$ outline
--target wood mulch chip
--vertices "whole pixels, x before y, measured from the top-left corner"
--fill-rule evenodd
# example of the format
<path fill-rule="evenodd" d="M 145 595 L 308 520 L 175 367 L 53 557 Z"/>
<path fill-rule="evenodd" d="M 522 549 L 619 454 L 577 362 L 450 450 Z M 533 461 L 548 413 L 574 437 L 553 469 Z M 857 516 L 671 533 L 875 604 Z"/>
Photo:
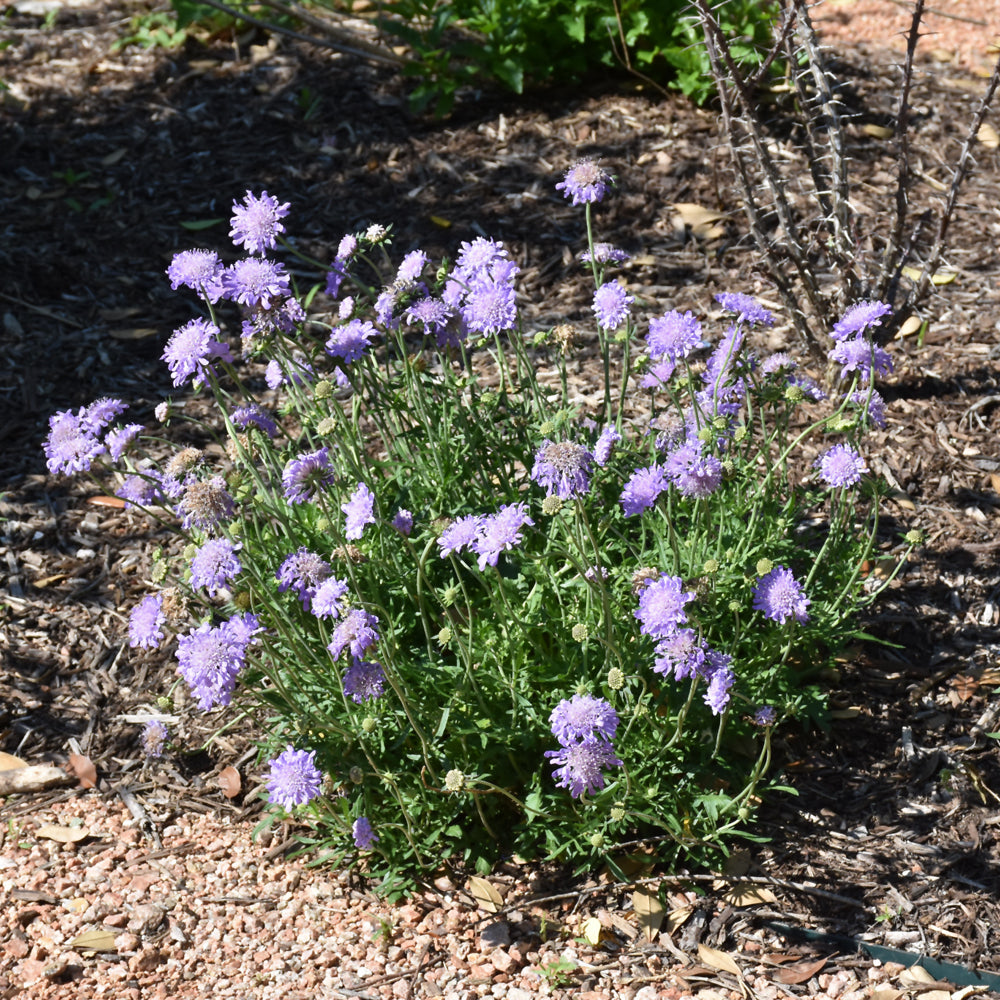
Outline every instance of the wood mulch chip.
<path fill-rule="evenodd" d="M 577 156 L 598 155 L 621 179 L 596 214 L 599 236 L 634 253 L 626 272 L 631 292 L 663 308 L 706 310 L 715 291 L 742 290 L 778 302 L 755 264 L 715 114 L 617 82 L 523 99 L 469 94 L 447 121 L 411 118 L 399 80 L 345 59 L 257 36 L 174 51 L 112 48 L 140 6 L 115 0 L 74 0 L 45 24 L 45 0 L 24 0 L 4 12 L 0 156 L 0 748 L 33 764 L 87 758 L 97 767 L 95 789 L 65 788 L 5 800 L 0 835 L 0 997 L 505 997 L 625 998 L 952 995 L 969 982 L 999 997 L 1000 969 L 1000 761 L 997 748 L 1000 629 L 1000 388 L 997 367 L 1000 320 L 1000 152 L 983 144 L 952 230 L 948 264 L 958 275 L 923 307 L 928 333 L 894 342 L 895 374 L 882 385 L 890 416 L 871 459 L 899 490 L 886 529 L 922 527 L 927 541 L 862 625 L 891 645 L 858 645 L 841 662 L 830 731 L 784 736 L 781 779 L 796 791 L 768 799 L 758 829 L 770 839 L 735 853 L 726 883 L 695 876 L 669 883 L 677 930 L 644 940 L 631 887 L 510 864 L 492 876 L 504 906 L 489 914 L 460 886 L 442 878 L 405 904 L 388 905 L 356 878 L 289 859 L 291 828 L 252 841 L 261 813 L 253 731 L 236 729 L 217 738 L 196 713 L 180 712 L 170 725 L 185 752 L 146 762 L 135 719 L 169 692 L 184 706 L 170 654 L 139 653 L 125 644 L 125 612 L 148 587 L 153 547 L 177 544 L 160 526 L 99 502 L 92 486 L 46 476 L 40 446 L 50 414 L 113 393 L 143 422 L 170 387 L 159 355 L 168 333 L 190 317 L 185 297 L 171 291 L 163 273 L 174 251 L 202 243 L 227 255 L 225 226 L 189 233 L 182 222 L 228 218 L 231 200 L 263 187 L 293 204 L 292 229 L 303 250 L 327 260 L 341 235 L 377 221 L 394 224 L 396 252 L 421 247 L 435 258 L 481 233 L 506 241 L 523 270 L 522 297 L 537 328 L 562 320 L 589 329 L 589 294 L 573 258 L 584 243 L 583 218 L 552 187 Z M 921 54 L 914 93 L 914 214 L 937 205 L 982 79 L 975 74 L 990 36 L 964 38 L 961 63 L 942 64 L 937 50 Z M 881 122 L 893 109 L 895 59 L 872 27 L 864 37 L 830 28 L 839 68 L 866 120 Z M 857 201 L 875 217 L 892 204 L 892 148 L 860 131 L 852 135 Z M 721 212 L 721 234 L 700 241 L 671 206 L 686 201 Z M 229 765 L 241 772 L 244 791 L 226 800 L 217 777 Z M 903 972 L 917 954 L 930 958 L 925 975 Z M 836 3 L 837 24 L 850 23 L 851 4 Z"/>

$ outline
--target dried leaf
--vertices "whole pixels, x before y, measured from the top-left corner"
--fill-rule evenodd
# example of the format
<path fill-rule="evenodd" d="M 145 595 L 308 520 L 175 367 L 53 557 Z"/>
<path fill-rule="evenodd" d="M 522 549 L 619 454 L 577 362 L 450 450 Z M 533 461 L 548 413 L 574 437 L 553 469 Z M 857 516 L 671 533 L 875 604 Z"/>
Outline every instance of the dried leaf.
<path fill-rule="evenodd" d="M 875 138 L 885 140 L 892 138 L 894 135 L 894 129 L 887 127 L 869 123 L 862 126 L 862 130 L 867 134 Z"/>
<path fill-rule="evenodd" d="M 905 337 L 914 335 L 920 331 L 923 325 L 923 321 L 919 316 L 911 315 L 901 326 L 896 335 L 896 339 L 901 339 Z"/>
<path fill-rule="evenodd" d="M 582 936 L 586 939 L 588 943 L 595 947 L 600 944 L 604 929 L 599 919 L 595 916 L 587 919 L 583 924 L 581 930 Z"/>
<path fill-rule="evenodd" d="M 120 340 L 137 340 L 144 339 L 162 332 L 156 328 L 140 327 L 129 327 L 127 328 L 117 328 L 108 331 L 108 335 L 113 339 Z"/>
<path fill-rule="evenodd" d="M 0 751 L 0 771 L 7 770 L 11 770 L 23 768 L 28 766 L 26 762 L 17 757 Z"/>
<path fill-rule="evenodd" d="M 88 789 L 97 787 L 97 776 L 96 767 L 87 756 L 78 754 L 70 754 L 69 759 L 69 765 L 72 772 L 79 780 L 81 787 Z"/>
<path fill-rule="evenodd" d="M 777 902 L 776 896 L 766 886 L 755 886 L 748 884 L 735 886 L 724 894 L 722 898 L 733 907 L 743 907 Z"/>
<path fill-rule="evenodd" d="M 658 932 L 663 921 L 664 909 L 657 893 L 642 889 L 636 889 L 632 895 L 632 905 L 639 919 L 639 927 L 644 936 L 646 941 L 651 943 Z"/>
<path fill-rule="evenodd" d="M 70 827 L 51 825 L 45 825 L 36 830 L 36 836 L 65 844 L 79 842 L 91 835 L 85 827 Z"/>
<path fill-rule="evenodd" d="M 125 156 L 128 151 L 128 147 L 120 147 L 102 157 L 100 162 L 104 166 L 111 166 L 119 162 Z"/>
<path fill-rule="evenodd" d="M 682 203 L 672 203 L 673 209 L 677 212 L 682 223 L 690 228 L 693 234 L 700 239 L 713 239 L 723 235 L 725 231 L 721 226 L 715 224 L 720 220 L 725 218 L 725 214 L 705 207 L 695 203 Z"/>
<path fill-rule="evenodd" d="M 871 995 L 871 1000 L 897 1000 L 904 995 L 905 991 L 898 989 L 886 987 L 882 987 L 875 990 Z"/>
<path fill-rule="evenodd" d="M 698 948 L 699 959 L 705 964 L 719 970 L 731 973 L 739 978 L 742 978 L 741 970 L 731 956 L 726 953 L 699 943 Z"/>
<path fill-rule="evenodd" d="M 900 972 L 899 980 L 904 983 L 913 985 L 920 984 L 935 984 L 936 980 L 926 969 L 918 964 L 916 964 Z"/>
<path fill-rule="evenodd" d="M 224 795 L 227 799 L 231 799 L 238 795 L 241 790 L 242 785 L 240 775 L 237 769 L 231 766 L 227 766 L 219 773 L 218 780 L 219 785 Z"/>
<path fill-rule="evenodd" d="M 978 692 L 979 686 L 979 682 L 974 678 L 967 675 L 957 675 L 952 679 L 951 684 L 961 702 L 965 702 L 974 696 Z"/>
<path fill-rule="evenodd" d="M 686 904 L 671 909 L 667 916 L 665 928 L 668 934 L 673 934 L 675 930 L 679 929 L 691 916 L 694 911 L 694 906 L 690 904 Z"/>
<path fill-rule="evenodd" d="M 995 128 L 989 122 L 984 122 L 978 130 L 976 138 L 987 148 L 995 149 L 1000 147 L 1000 136 Z"/>
<path fill-rule="evenodd" d="M 782 965 L 790 963 L 798 962 L 802 960 L 802 955 L 796 954 L 770 953 L 762 956 L 762 960 L 765 964 Z"/>
<path fill-rule="evenodd" d="M 469 881 L 469 891 L 483 910 L 490 913 L 497 913 L 503 904 L 502 898 L 494 886 L 486 879 L 476 876 L 472 876 Z"/>
<path fill-rule="evenodd" d="M 806 982 L 823 969 L 827 962 L 827 958 L 821 958 L 817 960 L 806 962 L 801 962 L 783 967 L 774 974 L 774 979 L 785 985 L 799 985 Z"/>
<path fill-rule="evenodd" d="M 673 203 L 672 206 L 686 224 L 695 227 L 706 225 L 724 218 L 724 213 L 709 209 L 696 203 L 685 203 Z"/>
<path fill-rule="evenodd" d="M 124 509 L 126 505 L 125 501 L 119 497 L 99 495 L 87 498 L 87 503 L 92 505 L 109 507 L 117 509 Z"/>
<path fill-rule="evenodd" d="M 115 932 L 104 930 L 92 930 L 83 933 L 69 942 L 69 948 L 78 950 L 99 951 L 115 951 Z"/>
<path fill-rule="evenodd" d="M 931 275 L 931 283 L 936 286 L 940 286 L 952 283 L 957 279 L 957 272 L 951 271 L 940 271 Z M 923 272 L 921 268 L 909 265 L 902 268 L 902 273 L 911 280 L 915 282 L 919 281 Z"/>
<path fill-rule="evenodd" d="M 430 221 L 439 228 L 446 229 L 450 228 L 452 224 L 451 220 L 435 215 L 430 215 Z"/>

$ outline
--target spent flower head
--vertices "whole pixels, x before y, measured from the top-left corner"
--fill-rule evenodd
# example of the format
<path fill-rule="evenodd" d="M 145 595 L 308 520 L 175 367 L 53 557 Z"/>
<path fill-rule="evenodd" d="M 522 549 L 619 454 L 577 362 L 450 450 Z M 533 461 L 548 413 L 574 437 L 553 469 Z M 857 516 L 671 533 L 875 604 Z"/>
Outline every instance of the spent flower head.
<path fill-rule="evenodd" d="M 161 757 L 164 746 L 168 736 L 168 729 L 161 720 L 148 719 L 145 724 L 142 735 L 142 742 L 143 750 L 147 757 L 156 758 Z"/>
<path fill-rule="evenodd" d="M 562 499 L 585 495 L 590 490 L 590 470 L 595 456 L 583 446 L 570 441 L 554 442 L 546 439 L 536 454 L 531 478 L 551 494 L 555 494 Z"/>
<path fill-rule="evenodd" d="M 575 162 L 565 174 L 563 180 L 555 185 L 556 190 L 562 191 L 565 198 L 571 199 L 573 205 L 593 203 L 601 201 L 608 189 L 613 183 L 613 178 L 593 158 L 584 158 Z"/>

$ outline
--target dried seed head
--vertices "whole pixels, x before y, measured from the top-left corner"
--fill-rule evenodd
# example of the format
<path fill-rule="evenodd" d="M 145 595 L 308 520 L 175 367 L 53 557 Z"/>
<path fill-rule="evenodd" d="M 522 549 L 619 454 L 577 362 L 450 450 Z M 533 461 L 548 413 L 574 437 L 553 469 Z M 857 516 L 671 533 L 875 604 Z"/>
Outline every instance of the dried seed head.
<path fill-rule="evenodd" d="M 185 447 L 178 452 L 168 461 L 164 471 L 167 478 L 172 479 L 179 479 L 200 461 L 202 454 L 201 450 L 193 447 Z"/>
<path fill-rule="evenodd" d="M 641 567 L 634 572 L 631 579 L 631 588 L 633 596 L 638 596 L 644 587 L 651 581 L 657 579 L 661 575 L 658 569 L 651 567 Z"/>

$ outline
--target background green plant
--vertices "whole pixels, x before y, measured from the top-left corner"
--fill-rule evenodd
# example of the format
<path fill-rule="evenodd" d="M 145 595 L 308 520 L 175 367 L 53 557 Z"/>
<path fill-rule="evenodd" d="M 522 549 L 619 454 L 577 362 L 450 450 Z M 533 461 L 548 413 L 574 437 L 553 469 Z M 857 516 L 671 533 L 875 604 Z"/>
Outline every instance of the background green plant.
<path fill-rule="evenodd" d="M 159 12 L 138 19 L 125 43 L 177 45 L 194 25 L 218 30 L 221 17 L 250 18 L 275 30 L 304 32 L 319 44 L 364 48 L 354 54 L 376 54 L 367 36 L 350 28 L 365 22 L 374 23 L 388 42 L 380 53 L 415 82 L 410 97 L 415 110 L 448 111 L 460 87 L 498 84 L 516 93 L 539 86 L 587 82 L 614 72 L 630 71 L 657 87 L 674 87 L 701 104 L 710 97 L 715 87 L 697 18 L 692 15 L 689 0 L 614 0 L 416 0 L 389 0 L 376 6 L 351 0 L 309 0 L 301 3 L 276 0 L 172 0 L 177 26 L 171 30 Z M 769 43 L 779 4 L 770 0 L 723 0 L 713 8 L 720 24 L 734 40 L 733 55 L 748 70 L 758 67 Z M 403 44 L 405 57 L 391 48 Z"/>

